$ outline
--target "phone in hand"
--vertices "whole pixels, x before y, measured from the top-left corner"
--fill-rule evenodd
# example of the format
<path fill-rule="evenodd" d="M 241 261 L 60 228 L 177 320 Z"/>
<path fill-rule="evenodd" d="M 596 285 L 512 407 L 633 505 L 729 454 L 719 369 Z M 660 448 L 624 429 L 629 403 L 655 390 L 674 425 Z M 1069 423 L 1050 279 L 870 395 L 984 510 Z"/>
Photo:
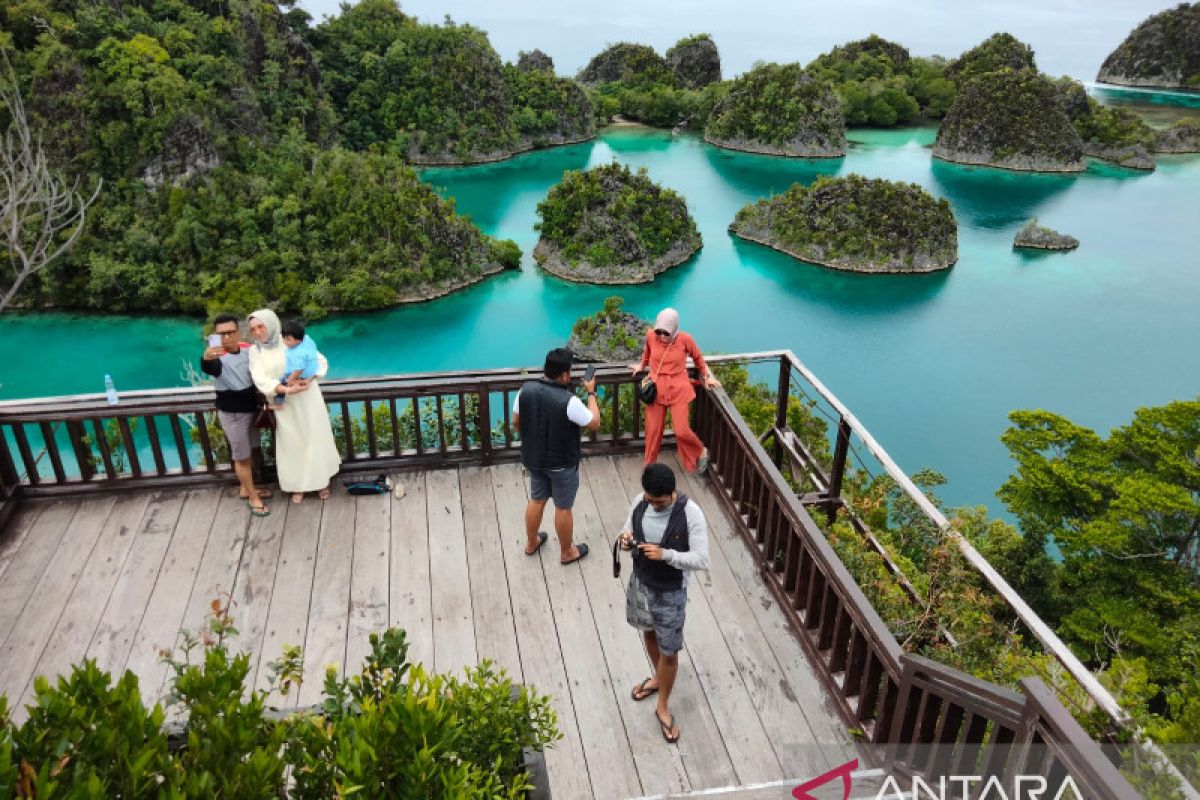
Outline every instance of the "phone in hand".
<path fill-rule="evenodd" d="M 208 336 L 208 343 L 209 347 L 220 347 L 222 343 L 222 338 L 220 334 L 214 333 Z"/>
<path fill-rule="evenodd" d="M 583 382 L 586 383 L 590 381 L 594 378 L 595 370 L 596 369 L 595 364 L 588 364 L 586 368 L 584 373 Z"/>

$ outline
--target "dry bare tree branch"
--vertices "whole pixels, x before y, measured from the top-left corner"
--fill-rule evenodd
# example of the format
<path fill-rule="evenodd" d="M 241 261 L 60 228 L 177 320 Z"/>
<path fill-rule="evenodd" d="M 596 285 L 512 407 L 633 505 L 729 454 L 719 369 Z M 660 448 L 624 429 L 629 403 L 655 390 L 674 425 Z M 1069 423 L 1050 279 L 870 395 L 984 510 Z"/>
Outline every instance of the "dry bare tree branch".
<path fill-rule="evenodd" d="M 10 272 L 0 284 L 0 313 L 8 308 L 26 280 L 65 252 L 81 234 L 86 220 L 86 211 L 99 195 L 103 181 L 98 182 L 90 197 L 83 197 L 77 179 L 69 184 L 51 168 L 40 138 L 31 134 L 15 71 L 6 53 L 0 51 L 4 64 L 4 74 L 0 84 L 0 101 L 8 111 L 10 119 L 8 128 L 0 142 L 0 234 L 7 244 Z"/>

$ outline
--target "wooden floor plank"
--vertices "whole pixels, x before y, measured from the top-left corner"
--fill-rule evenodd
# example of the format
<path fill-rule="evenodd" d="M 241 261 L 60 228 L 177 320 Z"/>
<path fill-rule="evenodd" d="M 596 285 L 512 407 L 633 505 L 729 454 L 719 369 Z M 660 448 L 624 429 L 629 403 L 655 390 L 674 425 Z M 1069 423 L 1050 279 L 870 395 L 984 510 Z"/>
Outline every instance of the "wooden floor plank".
<path fill-rule="evenodd" d="M 793 768 L 792 775 L 815 774 L 846 762 L 857 753 L 835 709 L 824 695 L 821 685 L 788 623 L 776 606 L 772 595 L 759 576 L 751 554 L 729 520 L 711 482 L 685 475 L 676 461 L 675 465 L 690 494 L 703 509 L 710 522 L 710 549 L 721 586 L 737 586 L 746 599 L 742 603 L 731 597 L 713 607 L 734 651 L 745 655 L 741 665 L 751 684 L 762 690 L 756 699 L 783 766 Z"/>
<path fill-rule="evenodd" d="M 125 667 L 138 675 L 144 699 L 148 704 L 158 700 L 168 667 L 161 662 L 160 651 L 173 647 L 178 635 L 218 508 L 221 490 L 205 489 L 185 493 L 183 506 L 128 656 Z"/>
<path fill-rule="evenodd" d="M 50 565 L 40 577 L 15 626 L 0 651 L 0 694 L 7 695 L 13 719 L 18 721 L 25 716 L 21 700 L 44 650 L 80 577 L 87 567 L 88 560 L 115 503 L 115 498 L 90 498 L 81 503 L 64 533 Z"/>
<path fill-rule="evenodd" d="M 130 550 L 137 537 L 137 532 L 151 498 L 146 492 L 120 497 L 113 507 L 69 599 L 60 616 L 34 673 L 53 677 L 70 672 L 72 664 L 83 659 Z M 25 693 L 25 700 L 32 700 L 32 685 Z"/>
<path fill-rule="evenodd" d="M 523 551 L 525 538 L 523 518 L 528 495 L 522 468 L 516 464 L 506 464 L 491 467 L 494 494 L 512 603 L 523 674 L 526 682 L 550 698 L 557 715 L 563 738 L 545 752 L 551 792 L 554 797 L 581 798 L 593 796 L 587 762 L 584 757 L 576 713 L 588 713 L 573 704 L 543 570 L 543 560 L 548 568 L 559 569 L 557 547 L 544 547 L 537 557 L 526 557 Z"/>
<path fill-rule="evenodd" d="M 388 626 L 389 565 L 391 501 L 388 494 L 361 496 L 356 498 L 355 537 L 351 582 L 346 667 L 352 672 L 359 669 L 370 652 L 369 637 L 371 633 L 382 633 Z"/>
<path fill-rule="evenodd" d="M 409 661 L 432 669 L 434 654 L 426 483 L 426 474 L 420 471 L 401 476 L 405 496 L 391 498 L 389 625 L 404 629 L 407 635 Z"/>
<path fill-rule="evenodd" d="M 272 514 L 286 514 L 286 521 L 264 634 L 262 648 L 264 656 L 260 661 L 256 685 L 259 690 L 267 690 L 270 671 L 265 666 L 266 662 L 276 659 L 282 654 L 285 644 L 304 648 L 308 625 L 309 608 L 314 591 L 313 578 L 322 516 L 306 508 L 295 514 L 290 513 L 294 505 L 280 500 Z M 298 692 L 293 690 L 286 699 L 276 689 L 269 699 L 269 703 L 292 708 L 297 702 Z M 306 676 L 319 682 L 323 680 L 323 675 Z"/>
<path fill-rule="evenodd" d="M 36 518 L 19 550 L 14 552 L 9 566 L 0 582 L 0 646 L 6 643 L 29 599 L 59 547 L 69 527 L 73 524 L 80 505 L 77 501 L 61 501 L 46 507 Z M 6 670 L 4 663 L 0 660 L 0 686 L 4 686 L 3 674 Z M 61 563 L 56 565 L 55 570 L 62 570 Z"/>
<path fill-rule="evenodd" d="M 28 535 L 41 512 L 46 506 L 42 504 L 22 503 L 17 510 L 14 516 L 0 532 L 0 583 L 3 582 L 5 572 Z M 4 638 L 0 634 L 0 641 Z"/>
<path fill-rule="evenodd" d="M 784 778 L 784 771 L 770 746 L 765 728 L 754 706 L 752 698 L 738 669 L 737 662 L 722 634 L 709 602 L 711 575 L 700 573 L 690 582 L 684 636 L 686 652 L 690 655 L 698 678 L 718 725 L 740 784 L 777 780 Z M 627 493 L 632 497 L 639 487 L 643 464 L 635 456 L 616 459 L 617 468 Z"/>
<path fill-rule="evenodd" d="M 458 673 L 463 667 L 476 665 L 477 661 L 473 613 L 469 580 L 463 580 L 467 561 L 462 506 L 457 470 L 438 470 L 427 474 L 429 548 L 434 640 L 434 667 L 438 673 Z"/>
<path fill-rule="evenodd" d="M 99 668 L 118 676 L 123 672 L 165 556 L 184 505 L 185 494 L 177 492 L 163 492 L 152 498 L 138 528 L 130 551 L 88 649 L 88 657 L 95 659 Z"/>
<path fill-rule="evenodd" d="M 613 685 L 597 630 L 597 623 L 610 630 L 623 623 L 623 618 L 604 614 L 598 619 L 594 616 L 584 577 L 586 572 L 593 582 L 605 581 L 612 583 L 611 565 L 605 562 L 604 532 L 588 486 L 581 482 L 574 510 L 574 542 L 587 545 L 595 552 L 576 564 L 565 566 L 556 563 L 553 549 L 542 561 L 574 706 L 585 711 L 577 714 L 582 746 L 587 759 L 593 794 L 598 797 L 630 797 L 644 794 L 617 699 L 624 695 L 624 686 L 619 692 Z"/>
<path fill-rule="evenodd" d="M 507 672 L 515 682 L 523 681 L 505 562 L 490 473 L 487 468 L 466 467 L 459 470 L 460 485 L 476 643 L 479 659 L 490 659 Z"/>
<path fill-rule="evenodd" d="M 336 666 L 340 673 L 345 674 L 347 627 L 354 540 L 355 507 L 354 496 L 344 493 L 335 493 L 322 504 L 320 534 L 305 644 L 305 681 L 299 692 L 299 705 L 309 705 L 319 702 L 322 694 L 322 681 L 328 667 Z"/>
<path fill-rule="evenodd" d="M 686 649 L 681 654 L 680 667 L 671 701 L 671 709 L 688 731 L 675 746 L 666 743 L 647 709 L 655 707 L 649 701 L 635 702 L 630 696 L 631 689 L 652 673 L 640 633 L 625 622 L 625 590 L 632 567 L 629 557 L 623 554 L 621 579 L 613 580 L 610 571 L 596 577 L 586 572 L 589 596 L 620 709 L 646 794 L 665 794 L 693 789 L 727 786 L 735 782 L 736 774 L 711 711 L 692 670 Z M 630 499 L 610 458 L 588 458 L 581 465 L 603 533 L 604 560 L 607 565 L 612 543 L 623 529 Z M 586 497 L 580 504 L 585 515 L 592 513 Z"/>
<path fill-rule="evenodd" d="M 250 656 L 250 668 L 246 681 L 247 692 L 257 685 L 257 674 L 263 663 L 279 657 L 280 653 L 264 650 L 263 645 L 281 548 L 287 523 L 301 516 L 320 516 L 315 504 L 295 504 L 288 502 L 278 502 L 271 514 L 265 517 L 251 517 L 234 587 L 232 614 L 238 633 L 229 644 L 230 652 L 247 652 Z"/>

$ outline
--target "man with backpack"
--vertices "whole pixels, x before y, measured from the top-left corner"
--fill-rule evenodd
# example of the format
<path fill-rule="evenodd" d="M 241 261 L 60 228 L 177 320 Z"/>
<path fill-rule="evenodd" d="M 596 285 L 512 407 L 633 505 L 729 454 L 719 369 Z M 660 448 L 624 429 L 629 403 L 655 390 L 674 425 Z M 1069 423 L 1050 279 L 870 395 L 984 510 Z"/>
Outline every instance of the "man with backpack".
<path fill-rule="evenodd" d="M 706 520 L 699 506 L 685 495 L 677 492 L 674 472 L 665 464 L 653 463 L 645 466 L 641 481 L 644 492 L 635 497 L 619 540 L 621 548 L 633 552 L 633 568 L 627 588 L 626 616 L 629 624 L 643 632 L 646 648 L 655 672 L 632 689 L 632 698 L 639 702 L 657 693 L 658 697 L 655 713 L 665 739 L 671 743 L 678 742 L 680 730 L 669 710 L 668 703 L 678 669 L 678 652 L 682 649 L 687 589 L 691 570 L 708 570 L 709 563 Z"/>

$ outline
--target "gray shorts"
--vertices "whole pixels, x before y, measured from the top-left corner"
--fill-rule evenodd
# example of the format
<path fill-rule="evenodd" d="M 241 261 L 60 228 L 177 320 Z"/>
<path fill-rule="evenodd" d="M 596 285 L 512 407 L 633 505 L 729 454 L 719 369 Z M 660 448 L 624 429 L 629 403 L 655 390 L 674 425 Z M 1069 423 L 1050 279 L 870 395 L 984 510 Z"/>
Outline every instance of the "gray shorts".
<path fill-rule="evenodd" d="M 683 648 L 683 630 L 685 619 L 687 589 L 683 588 L 674 590 L 660 591 L 647 587 L 632 573 L 627 587 L 626 606 L 626 616 L 628 624 L 642 631 L 653 631 L 660 651 L 668 656 L 676 653 Z"/>
<path fill-rule="evenodd" d="M 218 417 L 230 450 L 230 456 L 233 461 L 241 461 L 251 457 L 252 442 L 256 444 L 254 433 L 253 423 L 257 412 L 234 412 L 218 411 Z"/>
<path fill-rule="evenodd" d="M 531 499 L 536 500 L 545 500 L 552 497 L 556 509 L 570 509 L 574 503 L 580 482 L 578 465 L 571 467 L 552 470 L 544 470 L 528 469 L 531 485 Z"/>

